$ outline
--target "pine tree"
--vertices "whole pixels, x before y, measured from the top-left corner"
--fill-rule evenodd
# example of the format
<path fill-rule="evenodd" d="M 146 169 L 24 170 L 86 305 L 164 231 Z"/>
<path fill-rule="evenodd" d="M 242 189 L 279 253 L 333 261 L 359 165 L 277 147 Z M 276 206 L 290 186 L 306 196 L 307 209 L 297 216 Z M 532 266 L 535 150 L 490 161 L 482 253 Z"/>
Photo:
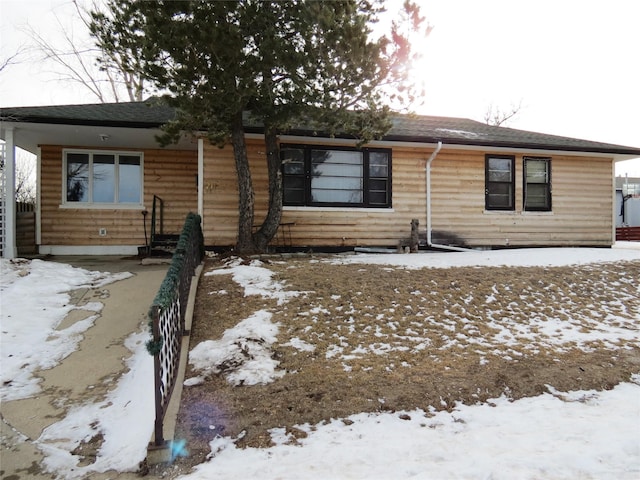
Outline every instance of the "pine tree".
<path fill-rule="evenodd" d="M 239 191 L 238 252 L 264 251 L 277 231 L 282 213 L 282 182 L 278 135 L 299 121 L 332 134 L 337 132 L 352 135 L 363 143 L 382 136 L 390 127 L 389 100 L 401 101 L 409 95 L 406 66 L 411 54 L 408 40 L 397 23 L 393 24 L 391 35 L 374 38 L 372 28 L 384 10 L 379 3 L 365 0 L 272 1 L 252 0 L 228 1 L 164 1 L 108 0 L 107 14 L 94 13 L 91 30 L 99 46 L 106 50 L 135 52 L 135 64 L 163 95 L 164 101 L 177 109 L 176 119 L 164 126 L 163 142 L 170 143 L 184 132 L 206 131 L 211 142 L 220 145 L 231 142 L 234 153 Z M 269 212 L 262 224 L 254 233 L 254 193 L 247 155 L 243 114 L 263 125 L 269 178 Z M 422 22 L 415 5 L 405 1 L 406 17 L 413 28 Z"/>

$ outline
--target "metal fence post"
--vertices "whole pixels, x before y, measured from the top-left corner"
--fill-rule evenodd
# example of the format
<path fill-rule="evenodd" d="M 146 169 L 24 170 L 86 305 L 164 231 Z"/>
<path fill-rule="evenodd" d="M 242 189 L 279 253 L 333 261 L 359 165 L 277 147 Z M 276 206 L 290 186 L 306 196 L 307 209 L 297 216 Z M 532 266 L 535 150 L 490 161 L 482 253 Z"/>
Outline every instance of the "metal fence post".
<path fill-rule="evenodd" d="M 163 421 L 164 414 L 162 394 L 162 369 L 159 351 L 154 354 L 154 376 L 155 398 L 155 415 L 154 438 L 154 442 L 156 446 L 160 446 L 164 444 L 163 429 Z M 156 305 L 152 305 L 151 309 L 152 331 L 153 341 L 157 346 L 161 340 L 159 325 L 159 307 Z"/>

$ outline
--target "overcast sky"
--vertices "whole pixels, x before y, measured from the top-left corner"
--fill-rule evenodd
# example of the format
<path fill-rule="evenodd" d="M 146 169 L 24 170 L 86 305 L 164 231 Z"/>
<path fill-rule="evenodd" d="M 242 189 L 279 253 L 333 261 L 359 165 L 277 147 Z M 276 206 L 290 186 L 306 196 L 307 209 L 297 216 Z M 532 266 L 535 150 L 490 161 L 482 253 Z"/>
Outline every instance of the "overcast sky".
<path fill-rule="evenodd" d="M 427 93 L 423 105 L 414 107 L 417 113 L 470 118 L 482 121 L 489 105 L 505 110 L 514 105 L 522 105 L 519 114 L 508 126 L 521 129 L 631 146 L 640 147 L 640 0 L 419 0 L 422 11 L 433 28 L 430 36 L 414 45 L 424 54 L 421 64 L 416 70 L 416 78 L 424 81 Z M 6 68 L 0 75 L 0 106 L 18 106 L 96 102 L 88 91 L 57 81 L 45 64 L 31 61 L 25 55 L 23 63 Z M 28 23 L 52 41 L 60 37 L 60 27 L 55 19 L 54 12 L 74 35 L 81 37 L 84 33 L 81 25 L 73 27 L 65 23 L 73 10 L 70 0 L 0 0 L 0 58 L 5 58 L 29 41 L 21 29 Z M 640 159 L 618 164 L 617 173 L 621 175 L 640 176 Z"/>

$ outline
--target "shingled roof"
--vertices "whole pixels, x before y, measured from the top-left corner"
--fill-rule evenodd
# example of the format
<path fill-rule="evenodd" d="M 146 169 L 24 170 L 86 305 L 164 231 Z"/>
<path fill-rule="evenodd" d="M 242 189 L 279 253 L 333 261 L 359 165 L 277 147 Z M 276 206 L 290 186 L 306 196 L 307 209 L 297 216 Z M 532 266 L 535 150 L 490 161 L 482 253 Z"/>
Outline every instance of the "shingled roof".
<path fill-rule="evenodd" d="M 606 143 L 540 133 L 490 125 L 469 119 L 459 118 L 405 115 L 393 117 L 393 127 L 387 136 L 387 140 L 406 141 L 433 142 L 441 141 L 445 144 L 485 146 L 515 148 L 528 148 L 550 150 L 620 154 L 627 155 L 640 155 L 640 148 L 630 147 Z"/>
<path fill-rule="evenodd" d="M 23 107 L 11 108 L 0 108 L 0 120 L 18 122 L 114 127 L 145 128 L 155 128 L 173 119 L 175 115 L 174 109 L 160 104 L 154 101 L 147 101 L 143 102 L 133 102 L 48 106 Z"/>
<path fill-rule="evenodd" d="M 443 144 L 494 147 L 600 153 L 640 156 L 640 148 L 612 144 L 487 125 L 471 119 L 413 115 L 395 115 L 392 119 L 393 126 L 383 139 L 387 141 L 434 143 L 441 141 Z M 171 108 L 152 100 L 143 102 L 29 107 L 0 108 L 0 120 L 7 122 L 137 128 L 156 128 L 174 118 L 176 112 Z M 304 128 L 293 128 L 290 134 L 323 136 L 322 133 L 309 131 Z M 261 127 L 255 125 L 246 125 L 253 131 L 259 131 Z"/>

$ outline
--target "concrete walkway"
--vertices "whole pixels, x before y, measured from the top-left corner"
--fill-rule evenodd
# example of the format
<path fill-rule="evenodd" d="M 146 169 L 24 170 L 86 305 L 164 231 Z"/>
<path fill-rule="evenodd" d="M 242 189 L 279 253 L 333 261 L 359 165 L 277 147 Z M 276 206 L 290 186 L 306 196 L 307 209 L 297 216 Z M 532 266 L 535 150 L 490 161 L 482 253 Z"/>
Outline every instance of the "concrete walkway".
<path fill-rule="evenodd" d="M 33 444 L 45 428 L 63 418 L 70 407 L 104 397 L 126 370 L 125 360 L 132 354 L 124 345 L 124 340 L 133 333 L 140 331 L 141 325 L 146 323 L 148 310 L 166 273 L 168 264 L 141 265 L 140 260 L 115 257 L 53 257 L 52 261 L 66 263 L 89 270 L 96 270 L 108 272 L 131 272 L 135 276 L 98 288 L 86 288 L 71 292 L 71 302 L 79 308 L 70 312 L 62 324 L 63 328 L 83 319 L 93 313 L 82 309 L 83 304 L 97 301 L 105 304 L 94 326 L 87 330 L 77 350 L 52 369 L 39 372 L 42 390 L 37 397 L 5 402 L 0 405 L 1 420 L 0 427 L 1 443 L 0 470 L 1 480 L 36 479 L 51 479 L 55 476 L 42 473 L 40 466 L 43 456 Z M 92 479 L 129 479 L 140 478 L 135 474 L 119 474 L 112 472 L 103 474 L 91 474 Z"/>

